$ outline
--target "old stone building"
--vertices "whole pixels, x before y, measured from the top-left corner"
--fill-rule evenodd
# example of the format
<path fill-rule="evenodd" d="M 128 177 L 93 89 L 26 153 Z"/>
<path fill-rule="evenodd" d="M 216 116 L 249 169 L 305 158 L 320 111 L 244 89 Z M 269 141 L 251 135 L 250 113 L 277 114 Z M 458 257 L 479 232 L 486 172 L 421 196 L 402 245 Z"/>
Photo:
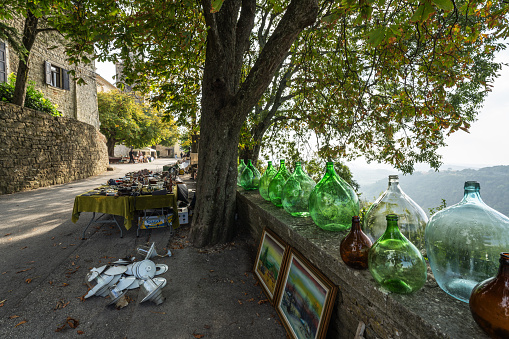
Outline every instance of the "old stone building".
<path fill-rule="evenodd" d="M 97 98 L 95 68 L 94 62 L 89 64 L 71 65 L 67 62 L 62 41 L 61 35 L 55 32 L 44 32 L 38 34 L 34 45 L 30 53 L 28 79 L 33 83 L 35 88 L 41 91 L 46 98 L 50 100 L 65 117 L 72 118 L 99 128 L 99 119 L 97 107 Z M 0 81 L 6 81 L 9 74 L 17 72 L 19 57 L 9 44 L 4 41 L 0 41 Z M 23 32 L 23 20 L 18 19 L 7 23 L 14 26 L 18 31 Z M 82 78 L 86 84 L 81 85 L 69 74 L 69 70 L 74 70 L 77 76 Z"/>
<path fill-rule="evenodd" d="M 96 78 L 97 92 L 108 92 L 116 90 L 118 90 L 116 87 L 100 75 L 96 73 Z"/>

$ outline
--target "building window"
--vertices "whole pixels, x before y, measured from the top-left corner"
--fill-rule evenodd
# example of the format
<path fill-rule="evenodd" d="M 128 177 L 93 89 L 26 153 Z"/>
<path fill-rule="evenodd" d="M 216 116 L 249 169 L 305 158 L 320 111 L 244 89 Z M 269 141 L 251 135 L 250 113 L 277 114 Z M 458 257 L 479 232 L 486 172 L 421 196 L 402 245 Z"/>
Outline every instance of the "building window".
<path fill-rule="evenodd" d="M 68 71 L 47 61 L 46 60 L 45 64 L 46 84 L 50 85 L 54 87 L 66 90 L 69 90 L 69 76 Z"/>
<path fill-rule="evenodd" d="M 6 47 L 5 43 L 0 41 L 0 83 L 8 81 L 7 80 L 6 59 Z"/>

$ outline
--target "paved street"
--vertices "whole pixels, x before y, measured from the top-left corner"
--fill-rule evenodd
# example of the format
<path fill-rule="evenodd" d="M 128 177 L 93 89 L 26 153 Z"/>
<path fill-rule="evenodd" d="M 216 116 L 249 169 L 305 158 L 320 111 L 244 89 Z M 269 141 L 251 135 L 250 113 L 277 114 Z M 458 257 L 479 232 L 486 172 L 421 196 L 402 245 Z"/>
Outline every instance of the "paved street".
<path fill-rule="evenodd" d="M 141 169 L 162 170 L 162 166 L 175 161 L 174 159 L 157 159 L 154 163 L 113 165 L 115 171 L 71 183 L 8 195 L 0 195 L 0 338 L 150 338 L 286 338 L 285 330 L 280 324 L 275 310 L 266 299 L 251 272 L 257 244 L 242 234 L 232 243 L 208 249 L 194 249 L 187 240 L 189 225 L 184 225 L 171 237 L 168 228 L 142 232 L 140 237 L 136 237 L 136 230 L 124 231 L 124 237 L 120 239 L 118 229 L 111 224 L 91 225 L 87 232 L 87 240 L 81 240 L 81 234 L 93 213 L 82 213 L 76 225 L 70 221 L 75 196 L 106 182 L 110 178 L 118 178 L 129 172 Z M 94 296 L 82 302 L 81 297 L 88 293 L 84 278 L 90 269 L 129 255 L 141 256 L 134 253 L 137 245 L 156 242 L 157 253 L 162 254 L 170 247 L 173 256 L 153 258 L 154 263 L 168 264 L 169 271 L 161 275 L 168 281 L 162 292 L 166 299 L 160 306 L 151 302 L 139 303 L 143 297 L 140 289 L 130 290 L 127 295 L 131 300 L 128 306 L 119 310 L 108 304 L 110 300 Z M 66 324 L 68 319 L 73 328 Z M 54 332 L 62 326 L 62 331 Z"/>

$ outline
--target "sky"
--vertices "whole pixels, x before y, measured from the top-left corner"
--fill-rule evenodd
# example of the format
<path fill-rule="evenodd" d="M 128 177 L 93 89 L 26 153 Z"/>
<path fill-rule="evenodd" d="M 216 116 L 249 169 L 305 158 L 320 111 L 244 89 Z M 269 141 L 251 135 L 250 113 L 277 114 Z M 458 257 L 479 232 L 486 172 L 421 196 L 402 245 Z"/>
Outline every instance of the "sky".
<path fill-rule="evenodd" d="M 509 165 L 509 66 L 504 66 L 500 72 L 500 76 L 495 80 L 494 85 L 477 117 L 477 121 L 472 124 L 469 133 L 458 131 L 445 140 L 448 146 L 438 151 L 443 156 L 442 160 L 444 164 L 442 170 L 451 165 L 478 168 L 499 165 Z M 114 84 L 115 66 L 111 63 L 96 62 L 97 72 L 104 78 Z M 372 163 L 368 165 L 363 159 L 358 159 L 348 165 L 361 168 L 382 168 L 391 169 L 388 165 Z M 497 55 L 496 62 L 509 62 L 509 48 Z M 426 171 L 426 166 L 421 169 Z"/>

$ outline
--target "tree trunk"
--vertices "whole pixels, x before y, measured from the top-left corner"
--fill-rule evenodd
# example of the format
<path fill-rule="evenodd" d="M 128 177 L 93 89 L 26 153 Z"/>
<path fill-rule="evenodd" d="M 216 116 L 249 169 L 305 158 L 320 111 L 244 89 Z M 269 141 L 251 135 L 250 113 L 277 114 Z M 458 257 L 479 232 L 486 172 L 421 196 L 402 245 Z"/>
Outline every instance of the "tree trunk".
<path fill-rule="evenodd" d="M 114 157 L 114 148 L 117 140 L 109 138 L 107 140 L 107 146 L 108 156 Z"/>
<path fill-rule="evenodd" d="M 194 212 L 190 238 L 194 245 L 200 247 L 230 241 L 235 233 L 234 225 L 237 173 L 237 158 L 240 130 L 249 112 L 259 100 L 288 51 L 300 32 L 315 21 L 318 11 L 317 0 L 292 0 L 279 24 L 276 28 L 244 82 L 241 83 L 241 78 L 244 54 L 249 46 L 249 37 L 253 28 L 256 4 L 256 0 L 225 0 L 219 12 L 211 13 L 211 0 L 202 0 L 204 17 L 208 26 L 206 57 L 202 87 L 200 134 L 199 164 L 196 194 L 196 207 Z"/>
<path fill-rule="evenodd" d="M 36 38 L 38 32 L 37 29 L 38 22 L 38 18 L 34 16 L 30 10 L 27 10 L 27 15 L 25 19 L 25 23 L 22 42 L 27 51 L 25 58 L 20 58 L 17 71 L 15 87 L 13 95 L 13 103 L 22 107 L 23 107 L 25 101 L 27 84 L 29 68 L 29 60 L 31 48 L 32 48 Z"/>

